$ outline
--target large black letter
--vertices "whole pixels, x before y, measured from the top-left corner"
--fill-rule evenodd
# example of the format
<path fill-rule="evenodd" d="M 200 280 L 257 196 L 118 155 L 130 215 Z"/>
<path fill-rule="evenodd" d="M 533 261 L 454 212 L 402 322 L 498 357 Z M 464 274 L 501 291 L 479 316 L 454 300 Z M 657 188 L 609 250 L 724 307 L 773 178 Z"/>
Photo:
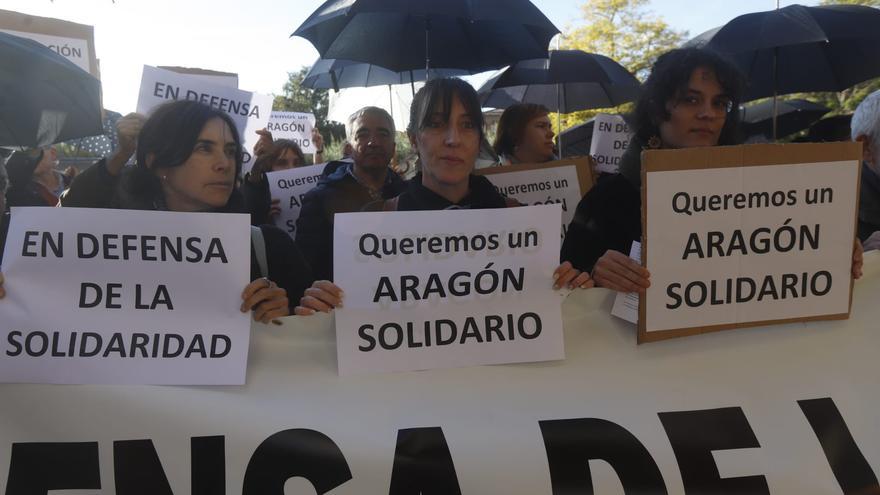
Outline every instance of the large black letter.
<path fill-rule="evenodd" d="M 13 443 L 6 491 L 6 495 L 46 495 L 49 490 L 65 490 L 69 489 L 92 490 L 101 489 L 99 459 L 97 442 L 86 442 L 82 443 Z"/>
<path fill-rule="evenodd" d="M 173 495 L 169 482 L 154 447 L 152 440 L 147 439 L 143 440 L 114 441 L 113 454 L 116 495 Z"/>
<path fill-rule="evenodd" d="M 192 437 L 191 442 L 191 495 L 225 495 L 226 480 L 225 473 L 225 436 L 211 436 L 209 437 Z"/>
<path fill-rule="evenodd" d="M 875 474 L 856 443 L 839 411 L 831 398 L 803 400 L 798 403 L 816 435 L 833 472 L 844 494 L 875 495 L 880 494 L 880 485 Z"/>
<path fill-rule="evenodd" d="M 399 429 L 389 492 L 390 495 L 461 495 L 454 464 L 443 432 L 440 427 Z"/>
<path fill-rule="evenodd" d="M 257 447 L 248 464 L 243 483 L 243 495 L 284 495 L 284 483 L 292 477 L 302 477 L 311 482 L 319 495 L 323 494 L 343 484 L 353 477 L 344 456 L 336 444 L 327 436 L 317 431 L 305 429 L 291 429 L 272 434 Z"/>
<path fill-rule="evenodd" d="M 713 450 L 722 450 L 761 447 L 741 408 L 733 407 L 710 410 L 658 413 L 669 439 L 678 463 L 686 493 L 697 494 L 770 494 L 766 479 L 763 475 L 731 478 L 721 478 L 712 454 Z"/>
<path fill-rule="evenodd" d="M 593 494 L 593 485 L 588 460 L 599 459 L 608 462 L 615 470 L 627 494 L 667 494 L 666 487 L 661 472 L 650 454 L 640 441 L 624 428 L 610 421 L 591 418 L 578 419 L 539 421 L 548 459 L 553 495 Z"/>

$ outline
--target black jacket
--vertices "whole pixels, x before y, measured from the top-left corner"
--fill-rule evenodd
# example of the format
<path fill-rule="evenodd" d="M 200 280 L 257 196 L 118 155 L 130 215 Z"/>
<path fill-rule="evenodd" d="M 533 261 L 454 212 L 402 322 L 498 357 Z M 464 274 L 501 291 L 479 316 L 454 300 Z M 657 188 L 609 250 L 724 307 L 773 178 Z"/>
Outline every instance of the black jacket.
<path fill-rule="evenodd" d="M 253 182 L 249 174 L 244 177 L 240 188 L 246 208 L 251 217 L 251 225 L 259 225 L 272 223 L 270 216 L 271 202 L 271 195 L 267 177 L 264 173 L 259 181 Z"/>
<path fill-rule="evenodd" d="M 379 199 L 388 199 L 396 196 L 404 190 L 406 183 L 393 171 L 389 169 L 386 181 L 381 192 L 381 198 L 373 197 L 369 189 L 358 182 L 351 174 L 351 164 L 343 162 L 334 169 L 332 165 L 336 162 L 330 162 L 326 169 L 333 171 L 321 179 L 316 186 L 305 194 L 296 228 L 296 244 L 309 264 L 316 279 L 332 280 L 333 222 L 336 213 L 359 212 L 368 204 Z"/>
<path fill-rule="evenodd" d="M 518 205 L 515 201 L 509 199 L 500 194 L 491 182 L 484 176 L 469 175 L 469 193 L 457 203 L 453 203 L 422 185 L 422 174 L 418 173 L 415 177 L 408 181 L 405 189 L 398 197 L 391 200 L 379 201 L 370 204 L 363 210 L 368 211 L 394 210 L 399 211 L 428 211 L 450 209 L 473 209 L 502 208 Z"/>
<path fill-rule="evenodd" d="M 632 143 L 621 159 L 621 174 L 615 174 L 598 182 L 588 191 L 577 205 L 573 219 L 567 230 L 561 252 L 561 260 L 570 262 L 576 268 L 582 271 L 591 272 L 597 260 L 609 249 L 628 255 L 633 241 L 640 241 L 642 232 L 641 219 L 641 198 L 639 177 L 641 145 Z"/>

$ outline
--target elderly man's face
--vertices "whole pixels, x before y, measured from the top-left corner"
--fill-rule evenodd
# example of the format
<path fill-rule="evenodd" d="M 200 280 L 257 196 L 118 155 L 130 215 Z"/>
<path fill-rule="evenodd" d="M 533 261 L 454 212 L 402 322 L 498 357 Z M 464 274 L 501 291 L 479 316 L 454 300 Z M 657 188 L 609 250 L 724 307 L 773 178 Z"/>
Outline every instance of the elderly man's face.
<path fill-rule="evenodd" d="M 863 160 L 874 173 L 880 176 L 880 146 L 877 145 L 877 140 L 869 136 L 861 135 L 855 139 L 863 143 Z"/>
<path fill-rule="evenodd" d="M 377 170 L 387 167 L 392 157 L 395 147 L 395 137 L 390 123 L 381 115 L 373 113 L 366 113 L 355 120 L 353 151 L 352 156 L 356 165 L 366 170 Z"/>

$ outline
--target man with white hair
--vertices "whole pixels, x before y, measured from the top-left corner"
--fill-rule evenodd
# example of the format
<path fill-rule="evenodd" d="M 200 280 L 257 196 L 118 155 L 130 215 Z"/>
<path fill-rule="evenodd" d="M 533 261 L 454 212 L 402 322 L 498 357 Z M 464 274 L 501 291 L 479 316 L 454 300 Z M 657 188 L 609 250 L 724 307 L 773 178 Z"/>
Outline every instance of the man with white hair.
<path fill-rule="evenodd" d="M 395 148 L 395 130 L 393 118 L 383 109 L 376 107 L 364 107 L 350 117 L 348 126 L 349 140 L 352 145 L 352 161 L 330 162 L 325 170 L 331 170 L 315 187 L 305 194 L 296 230 L 296 243 L 310 265 L 316 280 L 332 280 L 333 222 L 335 213 L 357 212 L 370 202 L 395 197 L 403 191 L 406 183 L 389 167 Z"/>
<path fill-rule="evenodd" d="M 872 93 L 861 102 L 854 112 L 851 123 L 851 135 L 852 139 L 863 143 L 863 165 L 861 177 L 861 188 L 858 219 L 858 237 L 863 243 L 864 251 L 880 249 L 880 90 Z"/>

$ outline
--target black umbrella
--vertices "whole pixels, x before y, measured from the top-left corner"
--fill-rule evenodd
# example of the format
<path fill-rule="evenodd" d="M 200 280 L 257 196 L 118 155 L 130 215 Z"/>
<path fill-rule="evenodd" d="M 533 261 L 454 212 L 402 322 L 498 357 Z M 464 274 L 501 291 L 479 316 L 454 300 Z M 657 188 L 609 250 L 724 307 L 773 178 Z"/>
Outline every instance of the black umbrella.
<path fill-rule="evenodd" d="M 52 50 L 34 41 L 0 32 L 0 137 L 0 146 L 39 147 L 70 139 L 102 133 L 100 82 L 88 73 Z"/>
<path fill-rule="evenodd" d="M 318 59 L 313 65 L 303 80 L 302 85 L 314 89 L 333 89 L 337 92 L 340 88 L 359 87 L 367 87 L 383 85 L 414 84 L 412 83 L 425 80 L 426 69 L 420 69 L 396 72 L 371 64 L 346 60 L 332 60 Z M 465 75 L 470 74 L 470 71 L 458 69 L 441 69 L 431 68 L 431 77 L 445 77 Z"/>
<path fill-rule="evenodd" d="M 841 91 L 865 80 L 880 76 L 880 9 L 855 5 L 834 5 L 814 7 L 791 5 L 777 10 L 747 14 L 737 17 L 721 27 L 706 32 L 687 42 L 688 46 L 705 46 L 727 55 L 741 68 L 748 80 L 744 101 L 796 92 Z"/>
<path fill-rule="evenodd" d="M 777 135 L 781 137 L 790 135 L 808 128 L 831 110 L 823 105 L 801 99 L 778 101 L 777 118 Z M 743 130 L 747 136 L 762 134 L 769 139 L 773 139 L 773 124 L 774 110 L 772 100 L 766 100 L 761 103 L 745 106 L 741 110 Z"/>
<path fill-rule="evenodd" d="M 540 103 L 554 112 L 565 113 L 588 109 L 613 107 L 634 100 L 639 94 L 640 82 L 622 66 L 610 58 L 577 50 L 555 50 L 549 52 L 549 58 L 526 60 L 518 62 L 484 83 L 478 91 L 483 105 L 487 107 L 504 108 L 516 103 Z"/>
<path fill-rule="evenodd" d="M 327 0 L 292 34 L 308 39 L 324 59 L 345 59 L 374 64 L 395 71 L 436 67 L 458 68 L 474 72 L 495 69 L 525 58 L 546 57 L 550 39 L 560 31 L 529 0 Z"/>

